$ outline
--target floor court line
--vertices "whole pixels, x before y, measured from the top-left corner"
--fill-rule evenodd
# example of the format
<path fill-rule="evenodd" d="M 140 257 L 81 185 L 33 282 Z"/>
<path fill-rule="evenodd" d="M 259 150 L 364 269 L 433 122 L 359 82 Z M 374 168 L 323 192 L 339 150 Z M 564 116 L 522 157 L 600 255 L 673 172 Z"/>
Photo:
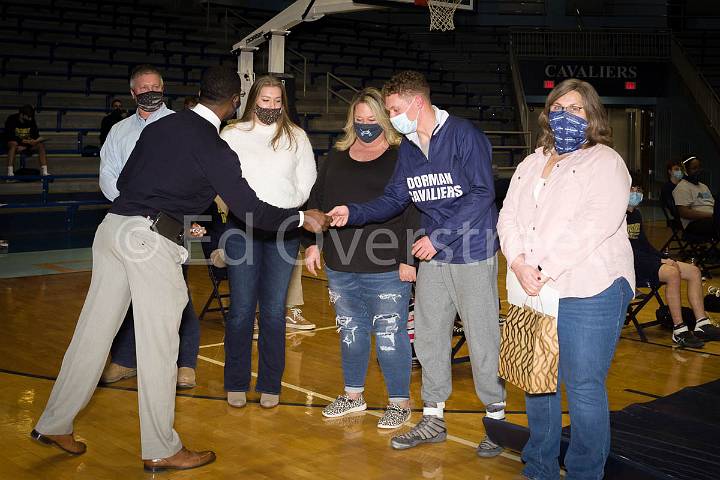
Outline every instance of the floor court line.
<path fill-rule="evenodd" d="M 335 398 L 295 385 L 281 381 L 282 386 L 314 397 L 319 398 L 332 402 Z M 477 448 L 477 443 L 454 435 L 447 435 L 447 439 L 460 444 L 474 448 Z M 200 355 L 198 355 L 197 359 L 216 365 L 224 367 L 225 363 L 220 361 Z M 506 452 L 504 452 L 499 455 L 515 461 L 521 462 L 520 456 Z M 367 410 L 365 412 L 370 415 L 374 416 L 378 418 L 382 417 L 382 412 Z M 257 377 L 257 372 L 251 372 L 252 377 Z M 406 422 L 406 426 L 413 426 L 413 424 Z"/>
<path fill-rule="evenodd" d="M 308 334 L 320 331 L 328 330 L 333 329 L 337 329 L 337 326 L 329 326 L 325 327 L 316 328 L 311 330 L 295 330 L 286 332 L 286 336 L 298 334 Z M 224 345 L 224 342 L 198 346 L 200 349 L 207 348 L 215 347 Z"/>

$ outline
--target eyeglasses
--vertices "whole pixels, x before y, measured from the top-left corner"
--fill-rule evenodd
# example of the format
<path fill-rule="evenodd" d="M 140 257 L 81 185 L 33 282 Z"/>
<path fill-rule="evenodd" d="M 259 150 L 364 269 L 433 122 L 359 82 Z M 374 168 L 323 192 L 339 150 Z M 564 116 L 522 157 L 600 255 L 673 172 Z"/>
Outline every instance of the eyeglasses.
<path fill-rule="evenodd" d="M 565 107 L 561 105 L 557 104 L 553 104 L 550 108 L 550 111 L 555 112 L 565 111 L 569 111 L 571 113 L 578 113 L 583 110 L 583 106 L 574 105 L 570 105 Z"/>

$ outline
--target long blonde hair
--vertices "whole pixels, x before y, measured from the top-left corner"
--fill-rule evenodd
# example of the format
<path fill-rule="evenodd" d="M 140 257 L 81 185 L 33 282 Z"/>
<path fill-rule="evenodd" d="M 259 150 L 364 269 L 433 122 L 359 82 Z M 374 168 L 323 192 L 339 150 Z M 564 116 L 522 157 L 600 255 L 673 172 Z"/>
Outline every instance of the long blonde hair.
<path fill-rule="evenodd" d="M 301 129 L 290 118 L 288 114 L 289 105 L 285 87 L 281 80 L 272 75 L 265 75 L 256 79 L 249 91 L 246 106 L 240 121 L 241 123 L 251 122 L 251 130 L 255 123 L 254 110 L 262 88 L 267 87 L 279 87 L 281 91 L 282 103 L 281 115 L 276 122 L 276 132 L 271 141 L 272 150 L 277 150 L 283 137 L 287 137 L 289 142 L 288 149 L 297 148 L 296 129 Z"/>
<path fill-rule="evenodd" d="M 349 149 L 354 143 L 357 138 L 354 126 L 355 109 L 358 104 L 363 103 L 367 105 L 373 113 L 378 123 L 383 129 L 383 133 L 388 143 L 392 146 L 396 146 L 400 144 L 402 137 L 393 127 L 384 106 L 384 100 L 382 95 L 378 89 L 372 87 L 368 87 L 358 92 L 353 99 L 348 109 L 346 123 L 343 129 L 345 134 L 336 142 L 335 148 L 341 151 Z"/>
<path fill-rule="evenodd" d="M 586 114 L 588 125 L 586 132 L 587 141 L 581 148 L 588 148 L 598 144 L 602 144 L 612 147 L 613 143 L 607 112 L 603 105 L 597 92 L 591 84 L 581 80 L 571 78 L 560 83 L 549 93 L 543 111 L 539 114 L 538 122 L 541 132 L 539 136 L 537 146 L 543 148 L 543 153 L 548 154 L 554 147 L 554 137 L 549 124 L 549 113 L 552 106 L 560 97 L 572 91 L 578 92 L 583 100 L 583 108 Z"/>

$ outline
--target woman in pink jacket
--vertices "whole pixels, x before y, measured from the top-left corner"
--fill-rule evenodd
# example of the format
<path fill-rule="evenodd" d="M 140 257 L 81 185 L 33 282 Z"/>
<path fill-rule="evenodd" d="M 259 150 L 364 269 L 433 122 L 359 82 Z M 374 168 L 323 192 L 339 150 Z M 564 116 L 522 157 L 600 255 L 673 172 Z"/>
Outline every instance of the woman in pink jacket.
<path fill-rule="evenodd" d="M 558 330 L 560 352 L 558 381 L 565 384 L 572 428 L 571 442 L 565 458 L 568 479 L 601 479 L 610 444 L 609 409 L 605 382 L 628 305 L 634 291 L 633 255 L 626 231 L 625 216 L 630 177 L 623 159 L 611 148 L 612 141 L 607 114 L 594 88 L 584 81 L 569 79 L 556 86 L 550 93 L 539 119 L 541 133 L 538 140 L 539 148 L 517 167 L 499 216 L 498 229 L 502 252 L 527 295 L 534 296 L 546 285 L 559 291 Z M 536 480 L 558 479 L 561 426 L 561 397 L 559 384 L 557 394 L 525 395 L 530 437 L 523 450 L 524 476 Z"/>

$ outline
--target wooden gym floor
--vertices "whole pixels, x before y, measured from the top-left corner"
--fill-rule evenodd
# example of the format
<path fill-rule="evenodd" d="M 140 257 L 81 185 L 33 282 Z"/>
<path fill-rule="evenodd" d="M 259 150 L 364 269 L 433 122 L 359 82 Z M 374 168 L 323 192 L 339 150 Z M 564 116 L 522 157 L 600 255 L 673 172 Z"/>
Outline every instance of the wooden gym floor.
<path fill-rule="evenodd" d="M 338 341 L 325 281 L 306 274 L 303 280 L 305 296 L 304 315 L 319 326 L 310 333 L 288 333 L 286 369 L 280 407 L 270 410 L 260 409 L 255 393 L 249 395 L 250 402 L 245 409 L 234 409 L 226 404 L 223 387 L 223 328 L 218 314 L 202 321 L 201 347 L 197 370 L 198 387 L 177 394 L 175 426 L 186 446 L 193 449 L 214 449 L 219 459 L 213 464 L 197 470 L 160 474 L 156 476 L 171 479 L 323 479 L 350 478 L 515 479 L 522 467 L 516 451 L 491 459 L 479 459 L 473 450 L 483 435 L 483 407 L 475 396 L 469 363 L 453 366 L 454 390 L 447 404 L 448 442 L 397 452 L 388 447 L 393 431 L 382 431 L 375 426 L 387 399 L 377 362 L 371 358 L 366 390 L 368 412 L 333 420 L 322 418 L 321 409 L 343 390 Z M 75 458 L 31 441 L 28 435 L 45 405 L 84 300 L 91 274 L 85 272 L 0 280 L 0 314 L 3 330 L 0 345 L 0 479 L 143 479 L 152 476 L 143 472 L 140 461 L 136 382 L 132 378 L 97 390 L 91 402 L 76 420 L 75 433 L 89 444 L 87 454 Z M 668 331 L 655 327 L 646 330 L 650 342 L 641 343 L 632 325 L 623 330 L 608 381 L 611 410 L 618 410 L 632 403 L 645 402 L 720 377 L 720 343 L 710 343 L 702 350 L 674 349 Z M 210 284 L 205 267 L 193 266 L 190 275 L 193 300 L 198 310 L 209 294 Z M 523 394 L 508 384 L 507 421 L 526 425 Z M 420 369 L 412 373 L 413 423 L 420 417 Z M 662 227 L 649 228 L 654 244 L 661 244 L 668 235 Z M 641 318 L 654 317 L 654 300 L 641 313 Z M 503 300 L 505 262 L 501 259 L 500 293 Z M 720 285 L 720 278 L 709 280 L 705 285 Z"/>

